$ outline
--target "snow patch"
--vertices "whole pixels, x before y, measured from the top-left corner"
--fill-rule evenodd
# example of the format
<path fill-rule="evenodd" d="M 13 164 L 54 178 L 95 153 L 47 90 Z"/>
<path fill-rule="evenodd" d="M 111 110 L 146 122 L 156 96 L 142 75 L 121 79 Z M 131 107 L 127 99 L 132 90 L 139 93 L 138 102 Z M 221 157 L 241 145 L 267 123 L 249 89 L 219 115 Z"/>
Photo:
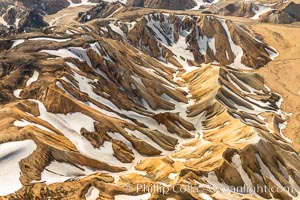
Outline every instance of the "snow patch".
<path fill-rule="evenodd" d="M 17 46 L 25 42 L 25 40 L 23 39 L 16 39 L 18 40 L 13 40 L 14 42 L 10 49 L 12 49 Z"/>
<path fill-rule="evenodd" d="M 29 122 L 26 120 L 22 119 L 21 121 L 18 120 L 14 121 L 13 125 L 17 127 L 33 126 L 38 128 L 42 130 L 49 131 L 47 132 L 52 132 L 51 130 L 41 125 L 34 123 Z"/>
<path fill-rule="evenodd" d="M 0 144 L 0 178 L 1 176 L 0 183 L 1 187 L 0 188 L 0 196 L 4 196 L 15 192 L 20 189 L 22 185 L 19 179 L 20 177 L 21 171 L 19 166 L 19 162 L 23 159 L 27 157 L 32 154 L 32 153 L 36 148 L 36 144 L 31 140 L 25 140 L 23 141 L 19 141 L 9 142 L 2 144 Z"/>
<path fill-rule="evenodd" d="M 221 23 L 227 35 L 228 40 L 230 44 L 231 49 L 235 56 L 234 64 L 233 62 L 230 66 L 234 67 L 235 68 L 243 69 L 248 70 L 249 68 L 243 64 L 242 64 L 241 60 L 242 60 L 243 53 L 243 49 L 238 45 L 236 45 L 232 39 L 230 31 L 227 25 L 226 20 L 222 19 L 218 19 Z"/>
<path fill-rule="evenodd" d="M 29 86 L 34 82 L 38 80 L 39 74 L 37 71 L 34 71 L 33 76 L 32 74 L 32 78 L 31 76 L 27 81 L 26 84 L 27 88 Z"/>
<path fill-rule="evenodd" d="M 208 6 L 216 3 L 220 1 L 218 0 L 213 0 L 211 3 L 207 1 L 201 0 L 194 0 L 194 1 L 197 5 L 193 8 L 190 10 L 198 10 L 202 7 L 200 6 Z"/>
<path fill-rule="evenodd" d="M 20 94 L 22 90 L 23 89 L 17 89 L 13 91 L 14 96 L 18 98 L 20 98 Z"/>
<path fill-rule="evenodd" d="M 95 188 L 97 187 L 91 186 L 93 187 L 90 187 L 88 191 L 85 195 L 86 200 L 96 200 L 99 196 L 100 192 L 99 189 Z"/>
<path fill-rule="evenodd" d="M 31 38 L 27 40 L 34 41 L 45 40 L 49 41 L 62 42 L 70 41 L 72 39 L 68 38 L 55 38 L 41 37 L 37 37 L 35 38 Z"/>
<path fill-rule="evenodd" d="M 252 9 L 255 14 L 252 18 L 251 16 L 251 19 L 255 19 L 255 20 L 259 19 L 260 15 L 261 15 L 273 9 L 269 6 L 259 5 L 255 5 L 253 9 Z"/>
<path fill-rule="evenodd" d="M 62 162 L 54 161 L 52 161 L 43 171 L 41 175 L 41 180 L 39 181 L 33 181 L 36 182 L 45 182 L 46 184 L 50 184 L 63 182 L 73 178 L 77 178 L 89 175 L 94 173 L 94 172 L 86 167 L 82 166 L 70 165 L 72 164 Z"/>

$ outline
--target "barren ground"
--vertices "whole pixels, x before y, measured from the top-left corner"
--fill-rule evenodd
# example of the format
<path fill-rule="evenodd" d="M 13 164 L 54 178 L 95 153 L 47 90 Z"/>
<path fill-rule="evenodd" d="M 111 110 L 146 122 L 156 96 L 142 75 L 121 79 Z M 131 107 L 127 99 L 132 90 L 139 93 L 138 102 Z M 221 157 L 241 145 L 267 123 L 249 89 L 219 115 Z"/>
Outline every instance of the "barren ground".
<path fill-rule="evenodd" d="M 267 85 L 274 91 L 281 94 L 283 97 L 283 110 L 288 113 L 292 113 L 292 115 L 288 117 L 288 124 L 284 132 L 285 135 L 291 139 L 296 150 L 300 153 L 300 81 L 300 26 L 267 24 L 258 24 L 251 27 L 254 31 L 262 36 L 266 42 L 274 47 L 281 54 L 276 59 L 258 71 L 265 79 Z"/>

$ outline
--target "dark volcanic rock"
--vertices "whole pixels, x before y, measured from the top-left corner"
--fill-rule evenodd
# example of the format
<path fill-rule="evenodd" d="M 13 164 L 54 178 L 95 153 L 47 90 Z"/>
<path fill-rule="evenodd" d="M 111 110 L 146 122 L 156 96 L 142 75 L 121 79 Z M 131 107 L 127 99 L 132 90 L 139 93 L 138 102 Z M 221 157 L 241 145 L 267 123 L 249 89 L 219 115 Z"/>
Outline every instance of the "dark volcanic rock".
<path fill-rule="evenodd" d="M 223 7 L 224 8 L 219 9 L 218 13 L 222 15 L 229 16 L 247 17 L 251 17 L 255 15 L 256 14 L 252 11 L 257 7 L 255 4 L 247 2 L 239 1 L 237 2 L 231 3 Z"/>
<path fill-rule="evenodd" d="M 139 1 L 132 0 L 128 0 L 126 4 L 129 6 L 140 7 L 147 7 L 152 8 L 171 9 L 178 10 L 185 9 L 190 9 L 196 6 L 197 4 L 192 0 L 137 0 Z"/>
<path fill-rule="evenodd" d="M 123 7 L 124 5 L 119 2 L 111 2 L 113 3 L 105 2 L 100 2 L 99 4 L 86 12 L 82 13 L 79 13 L 78 17 L 78 21 L 83 22 L 89 21 L 98 18 L 105 18 L 111 16 L 116 13 L 119 9 Z"/>
<path fill-rule="evenodd" d="M 14 1 L 16 5 L 23 6 L 30 9 L 34 8 L 38 10 L 43 14 L 53 14 L 63 9 L 68 7 L 70 4 L 68 0 L 14 0 L 13 3 Z M 82 1 L 80 0 L 71 0 L 72 3 L 77 4 L 82 3 Z M 103 1 L 99 0 L 90 0 L 87 2 L 96 3 L 100 3 Z"/>
<path fill-rule="evenodd" d="M 53 14 L 64 8 L 66 8 L 71 4 L 66 0 L 19 0 L 15 1 L 17 4 L 23 6 L 27 8 L 34 8 L 46 14 Z"/>
<path fill-rule="evenodd" d="M 297 4 L 293 2 L 290 2 L 282 5 L 277 9 L 272 10 L 261 15 L 259 20 L 262 22 L 279 23 L 291 23 L 296 21 L 300 21 L 300 4 Z"/>
<path fill-rule="evenodd" d="M 144 7 L 144 0 L 127 0 L 126 5 L 132 7 Z"/>
<path fill-rule="evenodd" d="M 35 11 L 33 10 L 26 13 L 25 18 L 24 18 L 20 20 L 19 25 L 18 32 L 21 32 L 26 29 L 37 29 L 48 26 L 48 23 L 44 21 L 42 16 Z"/>
<path fill-rule="evenodd" d="M 29 32 L 49 25 L 43 20 L 43 16 L 41 14 L 40 15 L 38 10 L 34 9 L 27 9 L 24 7 L 11 5 L 7 5 L 3 7 L 2 7 L 0 11 L 0 14 L 3 18 L 3 23 L 0 29 L 0 35 L 3 35 L 2 36 L 16 33 L 20 33 L 24 31 L 25 29 L 28 33 Z"/>

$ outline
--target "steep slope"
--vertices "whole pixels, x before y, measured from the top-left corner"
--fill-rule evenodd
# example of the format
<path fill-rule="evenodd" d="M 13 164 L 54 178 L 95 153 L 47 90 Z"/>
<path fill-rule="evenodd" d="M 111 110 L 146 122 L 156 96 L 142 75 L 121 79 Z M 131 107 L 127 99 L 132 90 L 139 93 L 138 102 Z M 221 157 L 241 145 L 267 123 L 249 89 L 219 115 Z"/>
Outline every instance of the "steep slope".
<path fill-rule="evenodd" d="M 210 5 L 213 3 L 217 2 L 219 1 L 209 0 L 127 0 L 126 3 L 127 6 L 134 7 L 142 7 L 167 9 L 175 10 L 194 9 L 198 9 L 201 7 Z"/>
<path fill-rule="evenodd" d="M 173 1 L 169 0 L 163 0 L 155 1 L 151 0 L 139 1 L 134 1 L 130 0 L 125 3 L 129 6 L 147 7 L 151 8 L 155 8 L 174 9 L 190 9 L 196 6 L 197 5 L 194 0 L 186 0 L 188 1 L 181 0 L 177 0 Z"/>
<path fill-rule="evenodd" d="M 92 2 L 87 1 L 75 0 L 74 2 L 70 0 L 56 1 L 43 0 L 41 1 L 30 1 L 22 0 L 18 1 L 12 0 L 4 0 L 0 2 L 0 36 L 7 36 L 19 33 L 26 32 L 30 32 L 39 31 L 39 29 L 50 25 L 44 21 L 44 17 L 56 13 L 65 9 L 70 8 L 84 6 L 88 6 L 92 7 L 100 2 L 103 3 L 105 2 L 96 0 Z"/>
<path fill-rule="evenodd" d="M 3 8 L 17 7 L 29 10 L 33 9 L 37 12 L 42 15 L 49 15 L 57 13 L 57 12 L 66 8 L 84 6 L 94 6 L 100 3 L 107 2 L 119 2 L 124 4 L 127 2 L 123 0 L 118 1 L 114 0 L 103 0 L 105 1 L 99 0 L 1 0 L 0 4 L 3 11 Z"/>
<path fill-rule="evenodd" d="M 300 5 L 292 1 L 286 1 L 264 3 L 264 4 L 258 2 L 248 1 L 238 1 L 234 2 L 224 3 L 216 7 L 220 7 L 214 12 L 221 15 L 230 16 L 245 17 L 249 18 L 263 22 L 276 23 L 282 23 L 286 24 L 299 21 Z M 208 10 L 213 10 L 212 8 Z"/>
<path fill-rule="evenodd" d="M 44 21 L 42 15 L 38 14 L 36 10 L 27 9 L 23 7 L 9 5 L 5 5 L 2 1 L 1 3 L 2 5 L 0 11 L 0 26 L 2 26 L 3 32 L 0 34 L 4 36 L 11 34 L 20 33 L 24 31 L 25 30 L 28 32 L 40 29 L 40 28 L 48 26 L 48 24 Z"/>
<path fill-rule="evenodd" d="M 20 144 L 20 149 L 10 148 L 0 156 L 3 163 L 9 154 L 15 156 L 10 162 L 15 168 L 0 165 L 1 171 L 10 174 L 21 171 L 20 176 L 14 179 L 15 187 L 6 192 L 0 190 L 2 196 L 9 199 L 59 198 L 63 199 L 83 199 L 95 196 L 104 199 L 123 199 L 128 198 L 163 199 L 167 198 L 186 199 L 260 199 L 264 198 L 297 199 L 300 185 L 300 158 L 282 133 L 285 123 L 285 114 L 280 108 L 282 99 L 265 85 L 263 78 L 252 71 L 274 59 L 277 53 L 273 48 L 258 40 L 230 21 L 207 15 L 194 16 L 165 13 L 152 14 L 151 10 L 146 15 L 117 19 L 103 18 L 79 25 L 49 27 L 44 29 L 44 33 L 24 34 L 1 41 L 0 122 L 0 149 Z M 156 183 L 160 189 L 160 193 L 136 188 L 145 184 L 147 188 Z M 233 189 L 238 187 L 254 188 L 267 188 L 267 190 L 237 191 Z M 275 191 L 270 189 L 286 187 L 288 191 Z M 0 185 L 6 185 L 6 180 L 1 179 Z M 192 186 L 198 190 L 187 189 Z"/>
<path fill-rule="evenodd" d="M 254 38 L 248 34 L 240 27 L 235 25 L 228 21 L 208 16 L 201 17 L 168 15 L 169 14 L 151 14 L 144 17 L 135 24 L 128 32 L 128 38 L 143 51 L 148 53 L 152 56 L 161 60 L 170 62 L 178 67 L 187 66 L 199 66 L 203 63 L 217 62 L 223 65 L 231 65 L 232 67 L 245 69 L 254 68 L 259 68 L 271 60 L 270 56 L 273 57 L 276 53 L 274 50 L 263 43 L 259 42 Z"/>
<path fill-rule="evenodd" d="M 78 21 L 83 22 L 85 22 L 93 20 L 99 18 L 108 18 L 119 13 L 125 12 L 127 8 L 125 5 L 117 1 L 118 2 L 111 2 L 113 3 L 106 2 L 102 2 L 98 4 L 89 10 L 83 13 L 79 13 L 78 20 Z"/>
<path fill-rule="evenodd" d="M 28 8 L 36 8 L 42 14 L 52 14 L 56 13 L 61 10 L 68 7 L 78 6 L 85 5 L 94 5 L 97 3 L 102 2 L 99 0 L 92 0 L 94 1 L 86 0 L 12 0 L 14 4 Z"/>
<path fill-rule="evenodd" d="M 300 21 L 300 4 L 297 4 L 292 1 L 293 2 L 287 2 L 279 6 L 279 8 L 274 9 L 261 15 L 260 14 L 259 20 L 263 22 L 280 23 L 290 23 L 298 21 Z"/>
<path fill-rule="evenodd" d="M 227 16 L 247 17 L 252 17 L 256 14 L 255 13 L 254 11 L 259 9 L 254 3 L 250 2 L 238 1 L 239 2 L 230 3 L 226 5 L 218 10 L 218 14 L 224 15 Z"/>

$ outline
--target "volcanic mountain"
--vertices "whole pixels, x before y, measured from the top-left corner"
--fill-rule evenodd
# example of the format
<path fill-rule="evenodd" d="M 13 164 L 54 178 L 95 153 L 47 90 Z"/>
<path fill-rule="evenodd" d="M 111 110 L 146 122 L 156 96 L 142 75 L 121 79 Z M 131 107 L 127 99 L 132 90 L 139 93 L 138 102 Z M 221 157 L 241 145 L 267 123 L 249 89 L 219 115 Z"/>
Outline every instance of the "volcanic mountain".
<path fill-rule="evenodd" d="M 260 16 L 260 21 L 264 22 L 281 23 L 290 23 L 298 21 L 300 21 L 300 4 L 297 4 L 293 2 L 287 2 L 279 6 L 275 9 L 273 9 L 265 13 Z"/>
<path fill-rule="evenodd" d="M 153 0 L 145 0 L 147 1 L 142 0 L 140 1 L 130 0 L 125 3 L 129 6 L 144 7 L 157 8 L 176 9 L 190 9 L 196 6 L 197 5 L 195 1 L 193 0 L 179 0 L 175 1 L 167 0 L 157 0 L 159 1 Z"/>
<path fill-rule="evenodd" d="M 51 25 L 32 33 L 23 33 L 0 39 L 0 178 L 0 195 L 5 199 L 156 199 L 298 199 L 300 190 L 300 156 L 283 132 L 288 115 L 281 109 L 282 97 L 267 86 L 263 78 L 256 71 L 276 59 L 279 54 L 273 47 L 251 34 L 246 28 L 226 19 L 197 12 L 143 9 L 129 9 L 118 3 L 101 3 L 96 7 L 75 14 L 70 22 L 70 16 L 62 17 Z M 141 189 L 155 186 L 159 187 L 158 191 Z"/>
<path fill-rule="evenodd" d="M 263 3 L 265 4 L 257 4 L 251 1 L 237 1 L 235 2 L 225 3 L 223 2 L 216 11 L 217 14 L 228 16 L 246 17 L 263 22 L 278 23 L 286 23 L 286 24 L 300 21 L 300 2 L 296 3 L 294 1 L 280 2 L 269 4 Z"/>
<path fill-rule="evenodd" d="M 26 31 L 32 31 L 49 25 L 44 21 L 42 16 L 34 10 L 25 8 L 23 7 L 14 6 L 0 2 L 1 6 L 0 11 L 0 31 L 1 29 L 0 35 L 6 36 L 5 35 L 20 33 Z"/>

